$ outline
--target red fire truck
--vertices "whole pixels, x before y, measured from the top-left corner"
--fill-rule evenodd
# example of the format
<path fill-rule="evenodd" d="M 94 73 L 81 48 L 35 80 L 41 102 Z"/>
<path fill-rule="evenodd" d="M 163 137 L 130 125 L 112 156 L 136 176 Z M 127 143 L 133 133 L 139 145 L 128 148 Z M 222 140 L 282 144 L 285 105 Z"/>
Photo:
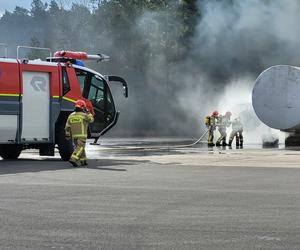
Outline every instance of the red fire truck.
<path fill-rule="evenodd" d="M 72 142 L 65 139 L 64 128 L 67 117 L 74 109 L 74 102 L 79 99 L 85 100 L 89 109 L 95 114 L 95 122 L 89 126 L 88 137 L 97 140 L 117 123 L 119 112 L 116 111 L 112 95 L 110 89 L 110 82 L 117 82 L 121 83 L 124 89 L 124 96 L 128 97 L 128 90 L 126 81 L 122 78 L 117 76 L 105 76 L 84 66 L 81 60 L 93 60 L 104 61 L 110 58 L 102 54 L 90 55 L 84 52 L 59 51 L 45 61 L 37 60 L 0 58 L 0 156 L 4 159 L 17 159 L 22 150 L 30 148 L 39 149 L 40 155 L 47 156 L 54 156 L 54 150 L 57 145 L 62 160 L 68 160 L 73 150 L 73 146 Z"/>

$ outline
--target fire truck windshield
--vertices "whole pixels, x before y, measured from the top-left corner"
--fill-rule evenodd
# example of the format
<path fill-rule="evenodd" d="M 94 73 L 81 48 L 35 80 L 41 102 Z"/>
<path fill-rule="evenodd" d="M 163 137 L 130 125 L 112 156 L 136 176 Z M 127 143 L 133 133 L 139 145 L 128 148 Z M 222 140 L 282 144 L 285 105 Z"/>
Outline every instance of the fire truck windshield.
<path fill-rule="evenodd" d="M 76 69 L 76 74 L 78 81 L 80 85 L 81 91 L 83 93 L 84 86 L 88 75 L 86 71 Z"/>

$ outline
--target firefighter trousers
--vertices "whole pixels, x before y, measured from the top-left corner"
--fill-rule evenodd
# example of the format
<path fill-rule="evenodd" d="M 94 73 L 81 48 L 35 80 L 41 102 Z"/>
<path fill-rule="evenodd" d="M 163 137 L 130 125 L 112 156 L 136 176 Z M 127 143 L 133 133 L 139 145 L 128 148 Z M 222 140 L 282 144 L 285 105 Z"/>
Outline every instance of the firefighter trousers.
<path fill-rule="evenodd" d="M 219 130 L 220 136 L 217 141 L 218 144 L 225 143 L 226 143 L 226 139 L 227 133 L 226 135 L 226 130 L 225 126 L 223 129 L 223 127 L 219 127 Z"/>
<path fill-rule="evenodd" d="M 236 137 L 236 145 L 239 146 L 239 145 L 243 146 L 243 136 L 242 131 L 232 131 L 229 138 L 229 143 L 231 146 L 233 139 L 234 141 L 234 137 Z"/>
<path fill-rule="evenodd" d="M 208 129 L 208 144 L 212 144 L 213 142 L 214 136 L 214 132 L 215 128 L 212 126 L 211 125 Z"/>
<path fill-rule="evenodd" d="M 73 140 L 75 148 L 73 154 L 71 156 L 71 160 L 76 161 L 86 161 L 87 158 L 86 157 L 85 147 L 86 143 L 86 138 L 74 138 Z"/>

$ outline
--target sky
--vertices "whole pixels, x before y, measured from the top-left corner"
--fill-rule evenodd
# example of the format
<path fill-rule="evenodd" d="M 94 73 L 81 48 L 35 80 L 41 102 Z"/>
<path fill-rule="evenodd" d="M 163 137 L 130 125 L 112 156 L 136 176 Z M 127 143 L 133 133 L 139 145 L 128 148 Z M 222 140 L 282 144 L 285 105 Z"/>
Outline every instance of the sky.
<path fill-rule="evenodd" d="M 7 10 L 11 12 L 15 9 L 16 6 L 19 6 L 28 9 L 30 9 L 30 5 L 31 7 L 32 0 L 0 0 L 0 15 L 1 15 Z M 72 2 L 76 2 L 77 3 L 81 1 L 75 0 L 63 0 L 61 1 L 56 1 L 58 2 L 62 2 L 66 5 L 70 5 Z M 47 1 L 43 0 L 41 1 L 49 3 L 51 1 L 49 0 Z"/>
<path fill-rule="evenodd" d="M 13 11 L 15 7 L 17 5 L 25 8 L 29 8 L 31 3 L 31 0 L 0 0 L 0 12 L 3 13 L 6 11 L 4 10 Z"/>

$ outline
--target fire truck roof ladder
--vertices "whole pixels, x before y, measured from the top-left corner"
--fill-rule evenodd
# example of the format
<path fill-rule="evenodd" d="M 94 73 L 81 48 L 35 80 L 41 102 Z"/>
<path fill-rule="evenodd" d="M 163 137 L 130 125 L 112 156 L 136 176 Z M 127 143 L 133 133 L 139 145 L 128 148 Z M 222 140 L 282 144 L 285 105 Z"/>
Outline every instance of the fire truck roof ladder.
<path fill-rule="evenodd" d="M 17 46 L 17 59 L 21 59 L 19 57 L 19 51 L 20 49 L 24 49 L 39 50 L 44 50 L 49 51 L 49 55 L 50 59 L 52 57 L 52 53 L 50 48 L 35 47 L 29 46 Z"/>

